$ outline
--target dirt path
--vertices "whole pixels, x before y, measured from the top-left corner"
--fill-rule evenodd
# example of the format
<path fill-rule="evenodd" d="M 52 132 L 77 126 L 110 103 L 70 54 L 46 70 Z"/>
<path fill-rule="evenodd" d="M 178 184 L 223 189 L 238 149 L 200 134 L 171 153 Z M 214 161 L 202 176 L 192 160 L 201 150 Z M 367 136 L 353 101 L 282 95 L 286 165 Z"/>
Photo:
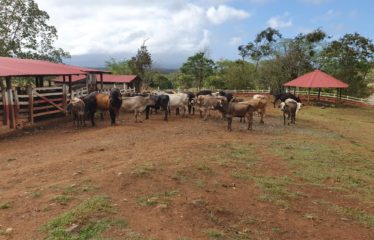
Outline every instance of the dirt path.
<path fill-rule="evenodd" d="M 100 195 L 108 196 L 116 207 L 115 217 L 125 219 L 132 231 L 140 233 L 144 236 L 160 239 L 215 239 L 212 235 L 222 233 L 221 239 L 373 239 L 372 229 L 342 218 L 316 202 L 323 198 L 324 192 L 319 189 L 307 190 L 291 188 L 287 191 L 298 191 L 300 196 L 287 199 L 287 207 L 268 201 L 261 200 L 263 190 L 257 182 L 268 177 L 281 178 L 285 176 L 293 178 L 292 173 L 285 162 L 268 151 L 262 143 L 266 142 L 274 135 L 278 136 L 290 131 L 283 127 L 279 112 L 270 109 L 265 125 L 259 125 L 257 117 L 253 133 L 245 131 L 245 126 L 236 121 L 232 124 L 234 131 L 230 133 L 226 131 L 226 122 L 213 118 L 203 123 L 196 115 L 185 118 L 173 115 L 168 122 L 164 122 L 161 115 L 151 116 L 151 120 L 137 124 L 133 122 L 132 115 L 121 116 L 119 126 L 109 127 L 109 121 L 98 122 L 98 127 L 76 130 L 71 127 L 71 123 L 54 125 L 33 131 L 25 131 L 21 135 L 0 140 L 0 204 L 8 203 L 8 207 L 0 210 L 0 239 L 42 239 L 46 233 L 38 230 L 53 218 L 67 211 L 91 196 Z M 247 168 L 250 174 L 241 178 L 234 174 Z M 105 233 L 116 238 L 122 237 L 122 231 Z M 251 153 L 259 157 L 251 163 L 247 158 Z M 9 234 L 3 233 L 6 228 L 13 228 Z M 305 127 L 301 122 L 299 128 Z"/>

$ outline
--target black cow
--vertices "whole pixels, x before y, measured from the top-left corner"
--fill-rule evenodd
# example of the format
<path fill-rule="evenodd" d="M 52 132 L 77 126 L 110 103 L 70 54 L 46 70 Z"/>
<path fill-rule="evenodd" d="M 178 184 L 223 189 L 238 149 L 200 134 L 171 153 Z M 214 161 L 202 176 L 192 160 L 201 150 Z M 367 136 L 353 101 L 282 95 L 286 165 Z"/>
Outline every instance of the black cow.
<path fill-rule="evenodd" d="M 273 104 L 275 109 L 275 105 L 278 100 L 282 101 L 280 102 L 285 102 L 286 99 L 290 98 L 300 103 L 301 103 L 301 102 L 300 98 L 296 96 L 291 93 L 281 93 L 273 95 L 274 96 L 274 100 Z"/>
<path fill-rule="evenodd" d="M 212 91 L 210 90 L 203 90 L 199 91 L 196 95 L 197 98 L 199 95 L 212 95 Z"/>
<path fill-rule="evenodd" d="M 188 96 L 189 100 L 188 101 L 188 111 L 191 116 L 191 112 L 194 116 L 195 112 L 195 109 L 193 105 L 194 105 L 195 94 L 191 92 L 185 92 Z"/>
<path fill-rule="evenodd" d="M 152 99 L 153 97 L 155 101 L 155 104 L 153 105 L 148 105 L 146 108 L 146 119 L 149 119 L 149 113 L 151 108 L 154 108 L 156 111 L 161 108 L 164 112 L 164 120 L 167 121 L 168 121 L 168 114 L 169 102 L 170 100 L 168 95 L 151 95 Z"/>
<path fill-rule="evenodd" d="M 230 102 L 234 99 L 234 95 L 231 93 L 220 90 L 219 93 L 220 96 L 222 96 L 226 97 L 227 101 Z"/>
<path fill-rule="evenodd" d="M 83 100 L 85 103 L 85 111 L 87 115 L 91 120 L 92 126 L 95 126 L 94 115 L 95 117 L 95 112 L 98 110 L 105 111 L 109 111 L 111 120 L 111 124 L 114 125 L 115 123 L 116 117 L 119 113 L 122 103 L 122 97 L 119 89 L 113 88 L 115 89 L 112 89 L 109 95 L 103 93 L 93 92 L 84 97 Z"/>

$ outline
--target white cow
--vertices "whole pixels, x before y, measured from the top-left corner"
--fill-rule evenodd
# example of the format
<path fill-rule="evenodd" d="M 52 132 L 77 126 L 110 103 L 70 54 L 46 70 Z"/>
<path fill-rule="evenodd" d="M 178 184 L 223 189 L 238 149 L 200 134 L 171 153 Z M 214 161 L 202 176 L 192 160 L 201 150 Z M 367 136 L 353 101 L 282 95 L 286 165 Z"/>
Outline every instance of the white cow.
<path fill-rule="evenodd" d="M 154 98 L 151 96 L 144 97 L 142 96 L 134 96 L 132 97 L 123 97 L 122 104 L 122 109 L 127 112 L 134 112 L 135 116 L 135 122 L 138 122 L 138 115 L 143 113 L 147 106 L 150 105 L 154 105 L 155 103 Z M 142 122 L 142 120 L 139 121 Z"/>
<path fill-rule="evenodd" d="M 174 94 L 165 94 L 168 95 L 170 100 L 169 103 L 169 112 L 170 114 L 171 108 L 176 108 L 183 109 L 183 114 L 182 116 L 184 117 L 188 111 L 188 105 L 189 99 L 188 94 L 184 93 L 178 93 Z"/>

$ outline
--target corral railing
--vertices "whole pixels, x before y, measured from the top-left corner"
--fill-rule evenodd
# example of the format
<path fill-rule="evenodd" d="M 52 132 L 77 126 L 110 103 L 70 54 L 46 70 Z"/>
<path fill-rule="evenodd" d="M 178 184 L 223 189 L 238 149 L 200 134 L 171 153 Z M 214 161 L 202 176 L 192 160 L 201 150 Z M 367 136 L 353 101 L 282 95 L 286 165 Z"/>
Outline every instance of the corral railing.
<path fill-rule="evenodd" d="M 363 105 L 370 105 L 370 103 L 367 98 L 359 98 L 351 96 L 345 95 L 337 96 L 337 94 L 335 93 L 324 92 L 320 92 L 320 100 L 322 101 L 335 102 L 338 100 L 343 103 L 349 104 L 352 103 L 352 104 L 357 103 Z M 318 91 L 309 91 L 311 92 L 305 91 L 297 90 L 295 91 L 289 91 L 292 93 L 296 92 L 295 93 L 296 95 L 300 95 L 303 99 L 307 99 L 308 95 L 310 96 L 308 100 L 316 100 L 318 96 Z M 268 89 L 260 89 L 254 90 L 248 89 L 250 90 L 225 90 L 233 93 L 250 94 L 270 94 L 270 90 Z M 179 91 L 188 91 L 186 90 L 180 90 L 179 88 Z M 217 90 L 213 89 L 212 91 L 219 91 Z"/>

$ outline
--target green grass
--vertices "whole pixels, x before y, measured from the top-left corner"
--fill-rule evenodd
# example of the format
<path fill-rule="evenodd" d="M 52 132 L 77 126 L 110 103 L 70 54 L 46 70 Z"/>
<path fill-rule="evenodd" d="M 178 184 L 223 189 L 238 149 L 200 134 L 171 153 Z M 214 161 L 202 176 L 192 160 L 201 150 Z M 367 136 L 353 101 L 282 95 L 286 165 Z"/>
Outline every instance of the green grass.
<path fill-rule="evenodd" d="M 171 198 L 178 194 L 180 192 L 178 191 L 166 191 L 162 193 L 158 193 L 151 195 L 139 197 L 137 200 L 138 204 L 142 206 L 149 206 L 164 205 L 167 207 L 171 204 L 172 200 Z"/>
<path fill-rule="evenodd" d="M 205 231 L 205 232 L 209 238 L 214 240 L 219 239 L 223 239 L 224 235 L 223 231 L 222 231 L 215 229 L 208 229 L 206 230 Z"/>
<path fill-rule="evenodd" d="M 341 189 L 346 195 L 351 193 L 366 203 L 374 202 L 374 162 L 370 160 L 370 156 L 356 147 L 351 145 L 341 144 L 337 143 L 333 144 L 325 141 L 309 140 L 310 141 L 302 140 L 292 143 L 278 142 L 270 144 L 269 148 L 276 154 L 284 159 L 296 176 L 302 177 L 310 183 L 327 188 L 332 188 Z"/>
<path fill-rule="evenodd" d="M 86 200 L 68 212 L 61 215 L 50 221 L 45 225 L 43 226 L 42 230 L 47 233 L 46 240 L 53 240 L 57 239 L 62 240 L 73 240 L 77 239 L 81 240 L 96 239 L 100 236 L 100 234 L 112 226 L 118 226 L 118 221 L 109 220 L 108 216 L 115 211 L 108 198 L 101 196 L 96 196 Z M 66 231 L 72 224 L 78 224 L 77 230 L 72 232 Z M 121 222 L 121 226 L 127 226 L 126 222 Z"/>
<path fill-rule="evenodd" d="M 73 201 L 73 197 L 69 195 L 60 195 L 53 197 L 51 200 L 60 204 L 61 205 L 67 205 L 72 199 Z"/>
<path fill-rule="evenodd" d="M 150 174 L 156 170 L 155 166 L 151 164 L 148 164 L 144 165 L 136 166 L 135 169 L 134 167 L 131 173 L 136 176 L 140 177 L 149 176 Z"/>
<path fill-rule="evenodd" d="M 11 206 L 12 205 L 8 202 L 6 202 L 1 204 L 0 205 L 0 209 L 9 209 Z"/>
<path fill-rule="evenodd" d="M 288 185 L 292 183 L 292 181 L 289 177 L 285 176 L 281 177 L 261 176 L 256 176 L 253 178 L 256 183 L 257 186 L 261 188 L 262 192 L 261 197 L 260 195 L 260 200 L 274 203 L 281 206 L 286 207 L 288 204 L 288 200 L 292 199 L 296 197 L 296 194 L 291 192 L 287 190 Z"/>
<path fill-rule="evenodd" d="M 227 167 L 236 167 L 238 163 L 246 169 L 253 169 L 260 159 L 257 153 L 257 145 L 239 144 L 228 143 L 216 146 L 215 147 L 219 154 L 215 158 L 217 163 L 222 166 Z"/>
<path fill-rule="evenodd" d="M 358 222 L 369 227 L 374 228 L 374 215 L 361 210 L 360 210 L 353 208 L 344 207 L 336 205 L 331 205 L 330 208 L 337 213 L 342 216 Z"/>

